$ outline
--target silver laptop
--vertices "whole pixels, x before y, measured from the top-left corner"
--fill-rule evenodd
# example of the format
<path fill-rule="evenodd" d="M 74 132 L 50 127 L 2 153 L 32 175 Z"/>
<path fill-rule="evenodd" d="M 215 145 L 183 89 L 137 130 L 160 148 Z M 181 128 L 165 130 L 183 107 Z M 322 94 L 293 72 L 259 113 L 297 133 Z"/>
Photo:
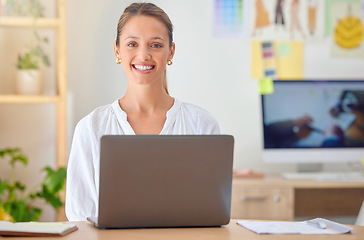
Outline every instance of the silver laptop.
<path fill-rule="evenodd" d="M 101 143 L 100 170 L 99 201 L 99 213 L 98 218 L 88 218 L 99 228 L 137 228 L 160 227 L 182 227 L 217 226 L 228 224 L 230 220 L 231 192 L 232 179 L 234 138 L 228 135 L 113 135 L 102 136 Z"/>

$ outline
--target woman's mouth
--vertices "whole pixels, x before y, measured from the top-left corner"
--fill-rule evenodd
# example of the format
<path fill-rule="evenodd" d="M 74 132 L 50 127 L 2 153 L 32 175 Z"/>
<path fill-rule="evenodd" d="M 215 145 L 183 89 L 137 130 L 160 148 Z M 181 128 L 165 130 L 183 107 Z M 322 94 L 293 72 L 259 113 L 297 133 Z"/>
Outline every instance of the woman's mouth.
<path fill-rule="evenodd" d="M 134 69 L 141 71 L 149 71 L 155 68 L 155 65 L 140 65 L 134 64 L 132 65 Z"/>

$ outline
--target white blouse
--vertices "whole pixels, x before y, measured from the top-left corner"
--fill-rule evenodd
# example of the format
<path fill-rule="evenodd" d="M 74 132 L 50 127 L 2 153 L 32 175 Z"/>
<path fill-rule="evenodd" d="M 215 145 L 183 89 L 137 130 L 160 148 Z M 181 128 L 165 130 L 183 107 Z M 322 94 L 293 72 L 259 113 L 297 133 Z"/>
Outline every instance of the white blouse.
<path fill-rule="evenodd" d="M 84 221 L 88 217 L 93 217 L 98 216 L 99 171 L 100 153 L 100 140 L 103 135 L 136 135 L 128 122 L 126 113 L 121 109 L 117 100 L 111 104 L 99 107 L 80 120 L 75 129 L 68 163 L 66 189 L 66 200 L 65 207 L 66 215 L 69 221 Z M 175 99 L 174 104 L 166 115 L 166 120 L 160 135 L 184 135 L 191 134 L 195 135 L 210 134 L 220 134 L 219 126 L 216 120 L 206 110 L 191 104 L 181 102 Z"/>

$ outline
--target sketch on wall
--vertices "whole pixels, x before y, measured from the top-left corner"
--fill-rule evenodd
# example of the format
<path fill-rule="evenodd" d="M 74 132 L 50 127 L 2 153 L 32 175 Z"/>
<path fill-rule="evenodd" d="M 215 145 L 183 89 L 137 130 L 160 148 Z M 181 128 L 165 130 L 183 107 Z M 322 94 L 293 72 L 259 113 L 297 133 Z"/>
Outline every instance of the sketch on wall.
<path fill-rule="evenodd" d="M 325 19 L 324 16 L 324 1 L 314 0 L 255 0 L 250 2 L 249 10 L 250 14 L 249 19 L 250 37 L 256 40 L 296 40 L 308 42 L 322 40 L 324 36 Z"/>
<path fill-rule="evenodd" d="M 214 37 L 221 38 L 246 38 L 248 34 L 247 32 L 248 28 L 248 6 L 249 0 L 214 0 L 214 10 L 213 29 L 213 33 Z"/>
<path fill-rule="evenodd" d="M 332 2 L 328 8 L 330 11 L 331 21 L 330 25 L 332 29 L 331 30 L 331 40 L 332 38 L 331 55 L 334 57 L 350 57 L 355 58 L 360 57 L 364 57 L 364 14 L 361 9 L 361 2 L 359 1 L 353 2 L 355 1 L 335 1 L 337 2 Z"/>

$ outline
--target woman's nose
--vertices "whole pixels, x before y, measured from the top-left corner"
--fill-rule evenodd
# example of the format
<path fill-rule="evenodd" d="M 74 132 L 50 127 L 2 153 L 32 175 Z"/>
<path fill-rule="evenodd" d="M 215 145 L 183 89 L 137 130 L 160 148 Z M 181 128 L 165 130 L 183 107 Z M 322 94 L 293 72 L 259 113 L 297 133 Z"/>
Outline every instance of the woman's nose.
<path fill-rule="evenodd" d="M 144 46 L 146 47 L 140 47 L 139 50 L 139 56 L 142 61 L 145 61 L 150 59 L 151 57 L 150 50 L 148 46 Z"/>

